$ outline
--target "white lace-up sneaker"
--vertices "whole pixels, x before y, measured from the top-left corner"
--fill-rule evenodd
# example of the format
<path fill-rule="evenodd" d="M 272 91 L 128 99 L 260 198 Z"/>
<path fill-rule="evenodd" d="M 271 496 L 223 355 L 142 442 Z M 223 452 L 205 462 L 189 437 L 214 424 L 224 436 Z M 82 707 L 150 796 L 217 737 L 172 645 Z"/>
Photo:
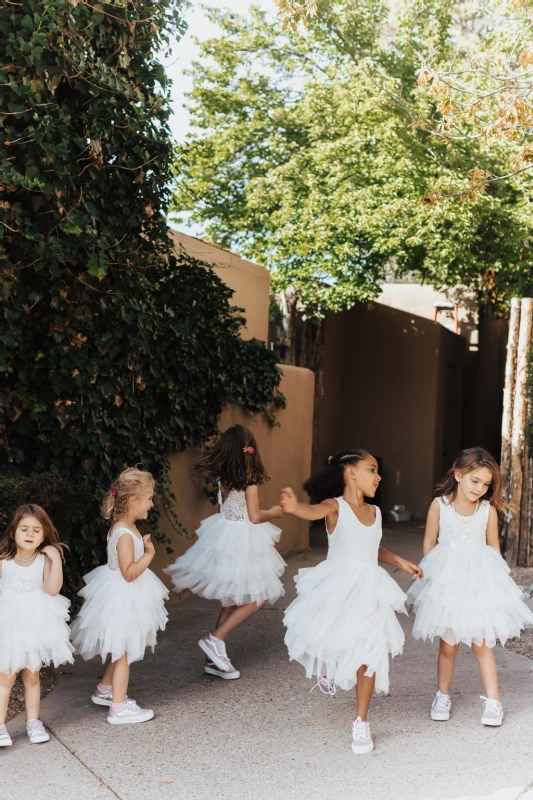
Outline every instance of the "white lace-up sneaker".
<path fill-rule="evenodd" d="M 451 701 L 449 696 L 438 691 L 437 692 L 433 702 L 430 715 L 432 720 L 437 721 L 446 721 L 450 719 Z"/>
<path fill-rule="evenodd" d="M 211 661 L 206 655 L 206 660 L 204 668 L 205 673 L 219 677 L 225 680 L 234 680 L 240 678 L 240 672 L 231 665 L 231 662 L 229 662 L 230 666 L 230 671 L 225 671 L 221 670 L 217 667 L 213 661 Z"/>
<path fill-rule="evenodd" d="M 374 746 L 370 730 L 370 726 L 368 722 L 363 722 L 359 716 L 353 723 L 352 740 L 352 751 L 356 754 L 368 754 L 373 751 Z"/>
<path fill-rule="evenodd" d="M 12 746 L 12 740 L 9 734 L 5 725 L 0 725 L 0 747 Z"/>
<path fill-rule="evenodd" d="M 112 704 L 112 690 L 107 690 L 104 692 L 98 689 L 98 686 L 91 697 L 92 702 L 97 705 L 110 707 Z M 126 699 L 132 699 L 127 697 Z"/>
<path fill-rule="evenodd" d="M 484 707 L 481 722 L 483 725 L 490 726 L 502 726 L 504 715 L 502 704 L 501 702 L 493 699 L 490 699 L 484 696 L 479 696 L 484 702 Z"/>
<path fill-rule="evenodd" d="M 317 687 L 319 688 L 322 693 L 332 696 L 335 696 L 336 692 L 336 687 L 333 679 L 330 679 L 326 676 L 319 676 L 316 684 L 312 687 L 311 692 Z"/>
<path fill-rule="evenodd" d="M 215 665 L 219 669 L 224 672 L 230 672 L 233 668 L 226 652 L 225 642 L 209 634 L 209 635 L 202 638 L 198 643 L 199 646 L 207 656 Z"/>
<path fill-rule="evenodd" d="M 40 720 L 30 720 L 26 722 L 26 728 L 27 734 L 32 744 L 45 742 L 49 740 L 49 735 L 46 731 L 43 724 Z"/>
<path fill-rule="evenodd" d="M 92 702 L 97 705 L 104 706 L 111 706 L 112 702 L 112 692 L 109 688 L 105 691 L 102 691 L 97 687 L 91 697 Z"/>
<path fill-rule="evenodd" d="M 107 719 L 108 723 L 116 725 L 123 724 L 133 724 L 145 722 L 151 720 L 154 716 L 153 710 L 140 708 L 132 699 L 126 699 L 124 707 L 120 710 L 116 710 L 111 707 Z"/>

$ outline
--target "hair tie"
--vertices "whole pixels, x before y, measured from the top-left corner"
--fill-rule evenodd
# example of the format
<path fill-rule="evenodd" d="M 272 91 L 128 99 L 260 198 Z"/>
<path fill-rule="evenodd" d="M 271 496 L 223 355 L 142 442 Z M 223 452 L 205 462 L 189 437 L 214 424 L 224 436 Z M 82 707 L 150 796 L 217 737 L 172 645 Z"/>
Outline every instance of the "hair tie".
<path fill-rule="evenodd" d="M 243 448 L 243 452 L 246 453 L 253 454 L 255 451 L 256 450 L 252 447 L 251 447 L 248 446 Z"/>
<path fill-rule="evenodd" d="M 115 486 L 112 482 L 110 485 L 110 492 L 113 497 L 115 497 Z"/>
<path fill-rule="evenodd" d="M 327 460 L 328 461 L 328 465 L 333 459 L 333 456 L 331 455 L 330 455 Z"/>

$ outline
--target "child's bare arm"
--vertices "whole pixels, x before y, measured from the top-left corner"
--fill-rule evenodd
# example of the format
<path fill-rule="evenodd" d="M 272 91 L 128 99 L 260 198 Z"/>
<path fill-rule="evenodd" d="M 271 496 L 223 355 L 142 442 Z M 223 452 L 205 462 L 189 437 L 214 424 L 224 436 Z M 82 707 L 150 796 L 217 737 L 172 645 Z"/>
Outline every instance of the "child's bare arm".
<path fill-rule="evenodd" d="M 438 500 L 434 499 L 430 507 L 427 515 L 423 547 L 423 556 L 427 555 L 437 544 L 440 520 L 440 506 Z"/>
<path fill-rule="evenodd" d="M 291 488 L 282 489 L 280 503 L 284 513 L 289 513 L 309 521 L 322 519 L 329 516 L 338 514 L 338 505 L 335 499 L 327 499 L 320 503 L 316 504 L 303 503 L 299 502 L 295 493 Z"/>
<path fill-rule="evenodd" d="M 397 567 L 415 577 L 423 579 L 423 571 L 420 567 L 413 563 L 385 549 L 380 547 L 378 551 L 378 561 L 380 562 L 389 564 Z"/>
<path fill-rule="evenodd" d="M 141 558 L 136 561 L 134 559 L 134 544 L 130 535 L 122 534 L 117 541 L 117 551 L 119 567 L 123 578 L 128 582 L 132 582 L 138 578 L 149 566 L 155 554 L 155 549 L 152 543 L 149 535 L 143 537 L 145 552 Z"/>
<path fill-rule="evenodd" d="M 498 518 L 496 510 L 492 505 L 489 511 L 489 516 L 486 534 L 486 541 L 487 545 L 492 546 L 500 552 L 498 529 Z"/>
<path fill-rule="evenodd" d="M 261 510 L 259 502 L 258 485 L 250 485 L 247 488 L 245 493 L 248 515 L 251 522 L 255 524 L 266 522 L 272 519 L 281 517 L 283 513 L 281 507 L 278 505 L 273 506 L 267 510 Z"/>
<path fill-rule="evenodd" d="M 49 545 L 43 548 L 41 552 L 45 555 L 45 565 L 43 578 L 44 588 L 47 594 L 55 597 L 60 591 L 63 584 L 63 572 L 61 556 L 59 551 L 54 547 Z"/>

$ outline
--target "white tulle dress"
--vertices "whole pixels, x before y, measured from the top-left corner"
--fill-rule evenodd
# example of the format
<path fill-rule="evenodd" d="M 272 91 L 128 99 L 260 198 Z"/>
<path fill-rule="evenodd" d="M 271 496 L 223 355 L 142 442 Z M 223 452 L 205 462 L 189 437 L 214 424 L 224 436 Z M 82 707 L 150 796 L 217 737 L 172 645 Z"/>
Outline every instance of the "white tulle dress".
<path fill-rule="evenodd" d="M 25 568 L 11 559 L 1 561 L 0 596 L 0 673 L 18 672 L 24 669 L 37 671 L 44 665 L 48 666 L 53 663 L 55 667 L 67 662 L 73 662 L 73 649 L 69 640 L 69 601 L 60 594 L 54 596 L 47 594 L 44 588 L 45 555 L 39 553 L 33 563 Z"/>
<path fill-rule="evenodd" d="M 384 569 L 378 566 L 378 551 L 382 534 L 380 509 L 376 507 L 376 519 L 373 525 L 365 526 L 359 521 L 348 503 L 340 496 L 338 501 L 339 513 L 336 528 L 328 537 L 328 558 L 314 568 L 301 569 L 295 579 L 298 596 L 288 608 L 283 619 L 287 629 L 285 639 L 290 659 L 300 662 L 306 668 L 306 677 L 327 676 L 339 687 L 346 690 L 353 688 L 357 680 L 357 670 L 364 665 L 368 666 L 365 675 L 376 675 L 375 691 L 387 693 L 389 689 L 389 654 L 394 656 L 403 652 L 404 634 L 396 616 L 397 611 L 405 612 L 406 595 Z"/>
<path fill-rule="evenodd" d="M 249 519 L 244 491 L 230 490 L 224 502 L 219 488 L 219 512 L 203 520 L 197 532 L 198 541 L 172 565 L 164 570 L 171 578 L 175 591 L 179 592 L 188 589 L 199 596 L 220 601 L 223 606 L 242 605 L 252 602 L 261 603 L 265 601 L 273 603 L 285 593 L 280 578 L 287 565 L 274 547 L 282 531 L 269 522 L 254 524 Z"/>
<path fill-rule="evenodd" d="M 438 498 L 440 513 L 438 544 L 424 557 L 420 565 L 424 572 L 424 580 L 416 579 L 408 593 L 409 602 L 414 604 L 415 620 L 412 632 L 415 638 L 432 640 L 438 636 L 451 645 L 461 643 L 494 646 L 498 638 L 502 644 L 510 637 L 519 636 L 522 629 L 533 624 L 533 614 L 523 601 L 522 592 L 509 575 L 510 570 L 498 551 L 485 543 L 490 507 L 489 501 L 481 501 L 474 516 L 460 516 L 446 498 Z"/>
<path fill-rule="evenodd" d="M 116 528 L 108 538 L 108 563 L 93 570 L 84 577 L 86 585 L 78 594 L 85 600 L 72 627 L 72 640 L 77 654 L 88 660 L 99 654 L 104 662 L 109 655 L 113 663 L 125 654 L 130 664 L 143 658 L 147 647 L 155 648 L 158 631 L 165 629 L 168 616 L 164 603 L 168 596 L 167 589 L 152 571 L 147 569 L 132 582 L 127 582 L 123 577 L 118 564 L 117 543 L 122 534 L 132 536 L 134 545 L 134 560 L 138 561 L 144 553 L 144 544 L 141 538 L 128 528 L 123 526 Z"/>

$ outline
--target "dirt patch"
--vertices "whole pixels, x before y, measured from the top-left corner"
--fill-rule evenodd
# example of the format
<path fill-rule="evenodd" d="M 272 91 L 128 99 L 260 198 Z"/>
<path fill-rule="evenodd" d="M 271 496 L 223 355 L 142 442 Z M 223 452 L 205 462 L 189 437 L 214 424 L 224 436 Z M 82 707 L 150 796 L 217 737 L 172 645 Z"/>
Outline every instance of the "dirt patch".
<path fill-rule="evenodd" d="M 511 639 L 506 642 L 505 648 L 510 651 L 527 657 L 533 659 L 533 629 L 528 629 L 523 631 L 521 636 L 516 638 Z M 530 594 L 529 589 L 533 584 L 533 568 L 529 567 L 516 567 L 511 570 L 511 576 L 518 586 L 526 592 L 526 598 Z"/>
<path fill-rule="evenodd" d="M 7 714 L 7 722 L 20 713 L 24 711 L 24 687 L 20 675 L 18 675 L 11 693 Z M 54 671 L 45 667 L 40 671 L 41 699 L 55 688 L 56 680 Z"/>

